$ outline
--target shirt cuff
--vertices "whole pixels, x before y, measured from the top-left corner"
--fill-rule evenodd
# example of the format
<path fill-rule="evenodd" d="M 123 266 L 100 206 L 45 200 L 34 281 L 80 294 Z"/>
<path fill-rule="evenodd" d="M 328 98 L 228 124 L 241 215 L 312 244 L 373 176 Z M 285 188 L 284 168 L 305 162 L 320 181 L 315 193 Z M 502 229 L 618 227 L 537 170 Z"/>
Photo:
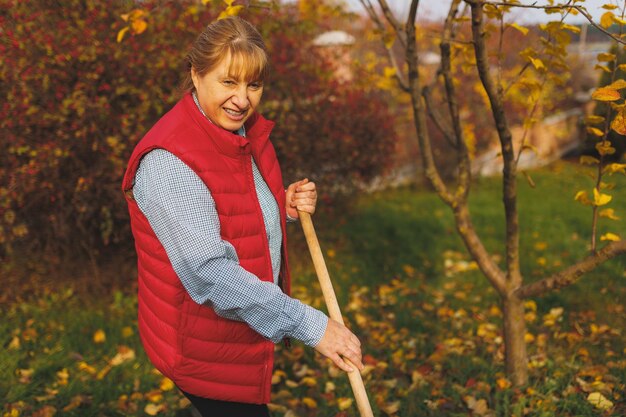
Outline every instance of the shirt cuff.
<path fill-rule="evenodd" d="M 298 220 L 299 219 L 295 218 L 292 217 L 288 214 L 286 214 L 286 221 L 289 223 L 297 222 Z"/>
<path fill-rule="evenodd" d="M 314 347 L 318 345 L 325 333 L 328 323 L 329 318 L 322 312 L 314 308 L 304 304 L 305 308 L 304 315 L 301 322 L 290 336 L 301 341 L 307 346 Z"/>

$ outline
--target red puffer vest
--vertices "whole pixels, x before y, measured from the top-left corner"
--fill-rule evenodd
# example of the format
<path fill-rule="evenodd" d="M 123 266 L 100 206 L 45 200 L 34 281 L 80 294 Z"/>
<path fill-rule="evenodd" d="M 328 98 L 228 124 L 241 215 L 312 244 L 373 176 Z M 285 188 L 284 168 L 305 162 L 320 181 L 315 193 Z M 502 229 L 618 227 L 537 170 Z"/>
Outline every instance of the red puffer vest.
<path fill-rule="evenodd" d="M 175 272 L 162 245 L 132 197 L 132 190 L 135 174 L 142 157 L 152 149 L 161 148 L 173 153 L 197 173 L 210 190 L 219 215 L 222 238 L 232 244 L 236 250 L 241 266 L 262 280 L 273 282 L 273 276 L 267 238 L 261 210 L 256 193 L 251 165 L 252 156 L 278 203 L 283 233 L 282 260 L 280 283 L 284 291 L 289 294 L 289 278 L 286 254 L 285 215 L 285 193 L 277 158 L 268 136 L 274 124 L 255 113 L 246 123 L 246 138 L 233 134 L 210 123 L 198 110 L 191 95 L 187 94 L 175 107 L 162 117 L 138 144 L 131 157 L 123 181 L 123 189 L 126 195 L 138 259 L 138 323 L 141 339 L 148 356 L 158 370 L 174 381 L 179 388 L 193 395 L 220 400 L 253 403 L 268 403 L 270 399 L 274 344 L 261 336 L 244 323 L 220 318 L 211 307 L 196 304 L 189 296 Z"/>

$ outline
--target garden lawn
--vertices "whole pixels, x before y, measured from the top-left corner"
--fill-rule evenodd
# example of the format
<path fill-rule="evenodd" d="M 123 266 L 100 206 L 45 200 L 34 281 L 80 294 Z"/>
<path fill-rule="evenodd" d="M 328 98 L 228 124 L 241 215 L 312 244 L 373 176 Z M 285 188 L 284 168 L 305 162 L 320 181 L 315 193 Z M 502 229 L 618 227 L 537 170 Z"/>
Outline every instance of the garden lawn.
<path fill-rule="evenodd" d="M 626 261 L 623 257 L 610 261 L 571 287 L 526 303 L 531 378 L 528 387 L 512 388 L 504 373 L 500 310 L 496 296 L 470 260 L 456 234 L 449 210 L 430 192 L 402 189 L 362 196 L 351 212 L 338 219 L 325 214 L 322 206 L 315 218 L 317 230 L 346 320 L 362 340 L 367 367 L 363 376 L 376 415 L 405 416 L 621 416 L 626 414 L 626 359 L 624 327 Z M 3 416 L 190 416 L 189 404 L 171 383 L 152 368 L 139 344 L 136 323 L 136 299 L 133 294 L 76 294 L 68 288 L 19 304 L 1 306 L 0 394 Z M 522 181 L 519 185 L 522 269 L 527 282 L 539 279 L 586 255 L 592 210 L 573 201 L 581 183 L 588 191 L 594 185 L 583 170 L 571 164 L 563 163 L 531 173 L 536 189 Z M 346 377 L 321 357 L 298 343 L 290 349 L 277 345 L 271 409 L 274 416 L 358 416 Z M 504 231 L 500 185 L 497 179 L 480 179 L 470 195 L 474 222 L 487 247 L 502 260 Z M 295 296 L 321 308 L 322 301 L 298 225 L 290 225 Z M 624 176 L 611 178 L 616 184 L 610 205 L 620 217 L 626 216 L 626 182 Z M 601 219 L 601 233 L 612 232 L 626 238 L 624 222 Z"/>

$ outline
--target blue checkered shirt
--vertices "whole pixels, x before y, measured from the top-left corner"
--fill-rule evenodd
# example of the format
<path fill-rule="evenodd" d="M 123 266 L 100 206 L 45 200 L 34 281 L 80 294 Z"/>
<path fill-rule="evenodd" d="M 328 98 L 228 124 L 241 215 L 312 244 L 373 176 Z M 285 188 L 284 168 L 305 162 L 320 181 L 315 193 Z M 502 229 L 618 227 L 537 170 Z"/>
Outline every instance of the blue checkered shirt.
<path fill-rule="evenodd" d="M 282 237 L 277 203 L 253 160 L 252 165 L 256 191 L 262 211 L 270 248 L 274 283 L 262 281 L 239 265 L 238 257 L 233 246 L 221 238 L 219 219 L 214 201 L 208 188 L 194 171 L 174 155 L 164 149 L 156 149 L 147 153 L 142 160 L 136 173 L 133 194 L 141 211 L 147 218 L 156 235 L 166 251 L 174 269 L 191 298 L 197 303 L 209 305 L 222 317 L 245 322 L 258 333 L 275 342 L 287 337 L 295 338 L 312 347 L 318 344 L 326 329 L 328 317 L 322 312 L 284 294 L 276 284 L 281 263 L 280 252 Z"/>

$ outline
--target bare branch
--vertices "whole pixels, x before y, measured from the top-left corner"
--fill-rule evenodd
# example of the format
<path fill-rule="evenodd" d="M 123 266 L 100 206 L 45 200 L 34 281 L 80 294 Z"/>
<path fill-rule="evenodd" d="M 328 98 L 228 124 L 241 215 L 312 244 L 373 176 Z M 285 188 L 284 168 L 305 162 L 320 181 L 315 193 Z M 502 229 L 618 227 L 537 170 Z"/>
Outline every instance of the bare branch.
<path fill-rule="evenodd" d="M 402 26 L 396 18 L 385 0 L 377 0 L 385 17 L 392 27 L 398 36 L 399 41 L 404 49 L 406 45 L 406 42 L 404 38 L 403 39 L 404 33 Z"/>
<path fill-rule="evenodd" d="M 604 262 L 617 256 L 626 254 L 626 240 L 622 240 L 617 242 L 612 242 L 604 247 L 599 251 L 589 255 L 575 264 L 551 276 L 536 282 L 524 286 L 516 290 L 516 295 L 524 299 L 542 295 L 550 291 L 562 288 L 570 285 L 576 282 L 582 275 L 591 271 Z"/>
<path fill-rule="evenodd" d="M 458 180 L 457 189 L 455 195 L 457 200 L 465 199 L 469 193 L 471 176 L 469 154 L 463 135 L 459 111 L 454 83 L 452 78 L 450 44 L 446 39 L 454 39 L 456 35 L 453 29 L 453 25 L 461 0 L 453 0 L 444 24 L 443 36 L 440 44 L 441 56 L 441 67 L 440 72 L 444 79 L 448 108 L 456 141 L 458 168 Z"/>
<path fill-rule="evenodd" d="M 553 6 L 530 4 L 531 5 L 499 2 L 488 1 L 484 1 L 483 4 L 489 4 L 495 6 L 502 6 L 522 8 L 538 9 L 551 10 L 556 10 L 575 9 L 585 17 L 590 23 L 593 26 L 617 42 L 626 45 L 626 40 L 621 39 L 620 37 L 616 37 L 601 26 L 594 22 L 593 17 L 589 13 L 584 6 L 576 5 L 569 5 Z"/>
<path fill-rule="evenodd" d="M 501 270 L 486 249 L 477 234 L 475 228 L 471 222 L 469 211 L 466 198 L 463 202 L 453 208 L 457 230 L 463 241 L 468 251 L 476 262 L 481 271 L 500 295 L 503 299 L 507 293 L 507 287 L 504 273 Z"/>
<path fill-rule="evenodd" d="M 431 91 L 431 86 L 425 86 L 422 90 L 422 95 L 424 98 L 426 106 L 426 110 L 438 129 L 441 131 L 449 145 L 453 148 L 457 149 L 457 144 L 455 139 L 454 132 L 447 127 L 448 123 L 437 109 L 433 102 Z"/>
<path fill-rule="evenodd" d="M 521 285 L 522 278 L 520 273 L 519 258 L 519 221 L 516 201 L 517 193 L 516 174 L 517 168 L 511 134 L 503 104 L 502 89 L 501 85 L 496 85 L 490 72 L 485 38 L 486 34 L 483 23 L 483 0 L 464 0 L 471 6 L 472 22 L 472 32 L 478 73 L 490 101 L 493 116 L 500 141 L 504 165 L 503 170 L 503 197 L 506 221 L 506 260 L 509 279 L 514 287 Z"/>

